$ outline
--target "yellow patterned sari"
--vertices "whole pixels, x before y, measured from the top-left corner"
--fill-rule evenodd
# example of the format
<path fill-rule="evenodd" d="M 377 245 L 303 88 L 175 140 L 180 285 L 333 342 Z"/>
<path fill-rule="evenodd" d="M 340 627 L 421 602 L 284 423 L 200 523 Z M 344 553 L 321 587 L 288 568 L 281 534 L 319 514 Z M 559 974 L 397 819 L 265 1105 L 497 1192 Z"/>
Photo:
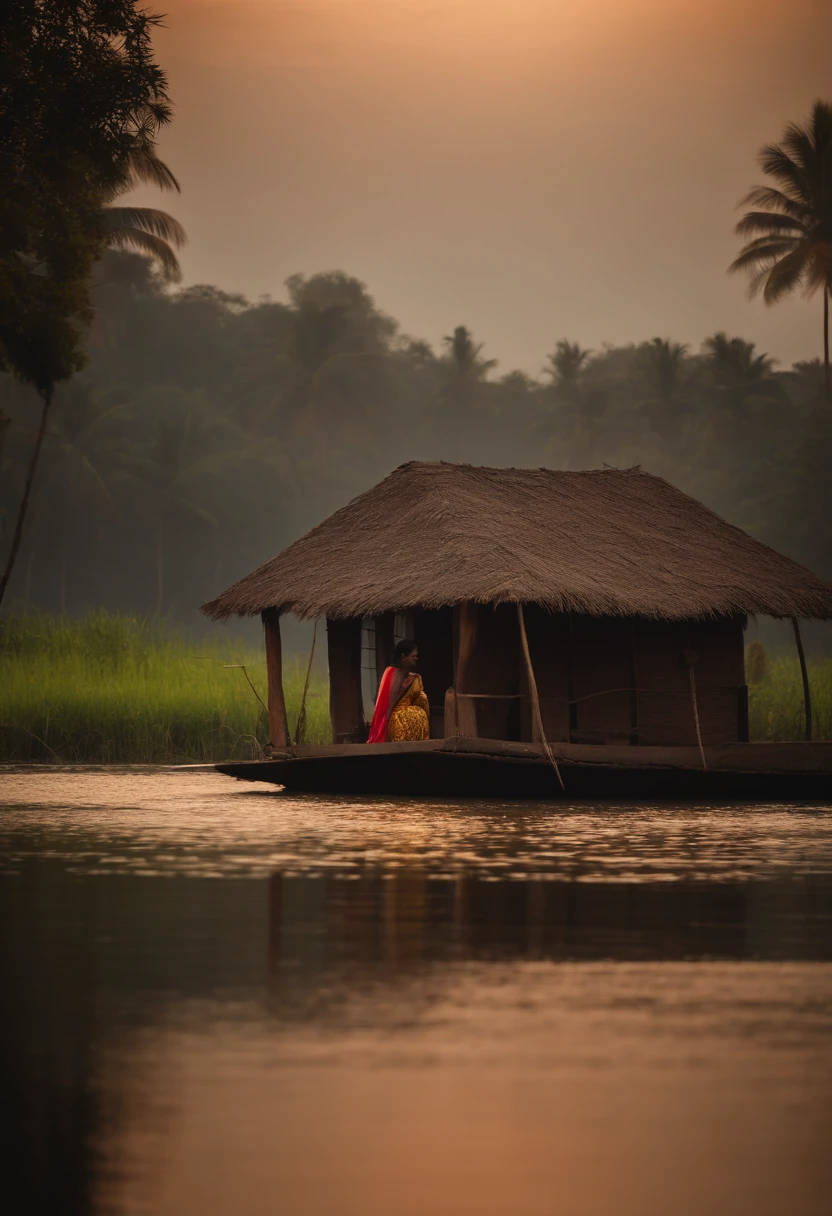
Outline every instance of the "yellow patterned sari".
<path fill-rule="evenodd" d="M 429 703 L 423 688 L 422 678 L 415 674 L 412 680 L 401 695 L 389 718 L 387 737 L 389 741 L 413 741 L 424 740 L 430 738 L 429 715 Z"/>

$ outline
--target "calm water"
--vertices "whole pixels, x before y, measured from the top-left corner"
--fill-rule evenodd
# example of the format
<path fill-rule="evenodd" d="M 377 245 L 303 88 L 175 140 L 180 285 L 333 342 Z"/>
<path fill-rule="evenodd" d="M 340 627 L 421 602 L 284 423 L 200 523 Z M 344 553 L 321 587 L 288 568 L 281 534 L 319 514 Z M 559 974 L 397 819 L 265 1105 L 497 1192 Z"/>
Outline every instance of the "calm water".
<path fill-rule="evenodd" d="M 651 1216 L 804 1216 L 828 1213 L 832 1168 L 832 808 L 591 806 L 301 799 L 197 770 L 0 772 L 0 879 L 4 1102 L 17 1130 L 2 1137 L 2 1193 L 18 1195 L 10 1212 L 130 1216 Z"/>

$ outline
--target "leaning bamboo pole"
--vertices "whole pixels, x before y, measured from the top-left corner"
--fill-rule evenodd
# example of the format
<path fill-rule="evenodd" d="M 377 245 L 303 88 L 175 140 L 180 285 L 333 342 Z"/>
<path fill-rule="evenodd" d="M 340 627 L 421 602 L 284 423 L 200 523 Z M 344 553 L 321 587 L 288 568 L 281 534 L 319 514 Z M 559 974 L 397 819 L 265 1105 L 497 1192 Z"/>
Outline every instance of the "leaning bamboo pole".
<path fill-rule="evenodd" d="M 702 740 L 698 707 L 694 665 L 692 661 L 688 667 L 690 689 L 696 738 L 703 770 L 708 772 L 708 767 Z"/>
<path fill-rule="evenodd" d="M 792 616 L 792 622 L 795 640 L 799 659 L 803 688 L 805 715 L 805 740 L 811 741 L 813 733 L 813 720 L 810 688 L 807 667 L 798 618 Z"/>
<path fill-rule="evenodd" d="M 518 601 L 517 606 L 521 641 L 526 667 L 532 706 L 532 711 L 538 735 L 559 782 L 561 790 L 565 792 L 565 785 L 557 762 L 545 736 L 540 708 L 537 686 L 531 659 L 526 630 L 524 615 L 523 604 Z"/>
<path fill-rule="evenodd" d="M 295 732 L 295 746 L 304 742 L 306 730 L 306 702 L 315 652 L 318 620 L 316 619 L 314 623 L 312 643 L 309 658 Z"/>

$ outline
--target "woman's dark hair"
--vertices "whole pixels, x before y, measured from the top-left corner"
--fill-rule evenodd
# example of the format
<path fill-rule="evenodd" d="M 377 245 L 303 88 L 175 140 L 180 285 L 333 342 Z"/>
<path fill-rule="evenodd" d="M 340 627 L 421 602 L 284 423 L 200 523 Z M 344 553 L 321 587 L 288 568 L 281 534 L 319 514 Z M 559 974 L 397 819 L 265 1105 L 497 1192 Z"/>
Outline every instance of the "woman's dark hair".
<path fill-rule="evenodd" d="M 397 642 L 394 648 L 392 657 L 394 665 L 398 666 L 402 658 L 412 653 L 416 648 L 416 642 L 412 639 L 405 638 Z"/>

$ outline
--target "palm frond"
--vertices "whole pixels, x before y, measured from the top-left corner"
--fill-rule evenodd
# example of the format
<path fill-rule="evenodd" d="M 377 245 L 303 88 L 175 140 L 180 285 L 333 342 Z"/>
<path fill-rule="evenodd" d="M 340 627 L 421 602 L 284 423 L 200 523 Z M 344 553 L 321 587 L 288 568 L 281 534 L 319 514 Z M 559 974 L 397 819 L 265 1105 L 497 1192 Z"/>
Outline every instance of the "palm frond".
<path fill-rule="evenodd" d="M 766 267 L 778 259 L 792 252 L 795 248 L 796 240 L 792 237 L 761 236 L 747 243 L 743 248 L 738 256 L 731 264 L 728 269 L 730 273 L 761 267 Z"/>
<path fill-rule="evenodd" d="M 107 207 L 102 210 L 102 218 L 108 230 L 123 230 L 132 229 L 151 234 L 179 248 L 187 243 L 187 236 L 183 226 L 174 218 L 164 211 L 151 208 L 133 207 Z"/>
<path fill-rule="evenodd" d="M 818 167 L 818 152 L 811 134 L 806 129 L 795 123 L 790 123 L 785 130 L 782 142 L 783 147 L 793 162 L 797 165 L 808 180 L 816 174 Z"/>
<path fill-rule="evenodd" d="M 138 182 L 157 186 L 160 190 L 174 190 L 179 193 L 181 189 L 178 181 L 168 166 L 151 151 L 146 148 L 132 150 L 128 158 L 127 166 L 132 185 Z"/>
<path fill-rule="evenodd" d="M 795 290 L 805 280 L 809 251 L 809 246 L 801 244 L 772 265 L 765 279 L 763 290 L 763 298 L 766 304 L 771 304 Z"/>
<path fill-rule="evenodd" d="M 792 198 L 783 191 L 776 188 L 762 185 L 751 188 L 745 196 L 740 200 L 739 207 L 751 205 L 777 211 L 801 221 L 805 221 L 809 213 L 809 209 L 804 202 Z"/>
<path fill-rule="evenodd" d="M 742 235 L 748 235 L 754 233 L 770 234 L 787 232 L 805 234 L 807 230 L 806 225 L 800 220 L 775 212 L 755 211 L 746 213 L 735 227 L 735 233 Z"/>
<path fill-rule="evenodd" d="M 168 243 L 154 234 L 132 227 L 119 228 L 112 226 L 108 228 L 107 241 L 110 248 L 130 250 L 148 255 L 160 265 L 164 277 L 170 282 L 179 282 L 182 276 L 181 267 L 175 254 Z"/>
<path fill-rule="evenodd" d="M 808 196 L 806 175 L 800 166 L 778 145 L 773 144 L 762 147 L 759 156 L 759 164 L 763 171 L 768 175 L 775 178 L 785 189 L 786 193 L 796 200 L 808 201 Z"/>

